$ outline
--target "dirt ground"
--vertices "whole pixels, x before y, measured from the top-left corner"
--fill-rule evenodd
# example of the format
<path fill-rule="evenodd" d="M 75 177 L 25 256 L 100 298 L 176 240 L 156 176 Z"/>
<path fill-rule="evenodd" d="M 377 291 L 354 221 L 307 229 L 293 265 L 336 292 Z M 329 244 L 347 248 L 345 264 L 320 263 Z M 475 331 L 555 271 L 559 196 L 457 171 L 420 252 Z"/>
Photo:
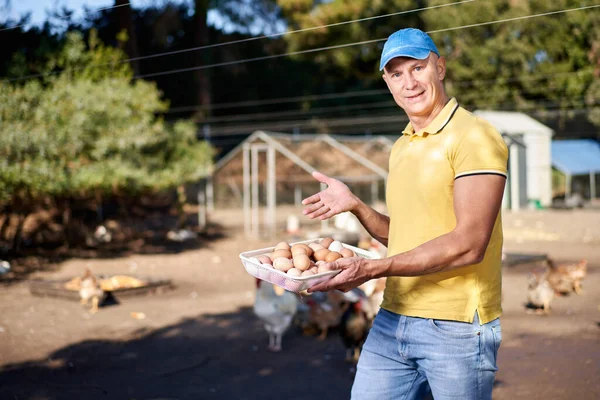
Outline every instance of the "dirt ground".
<path fill-rule="evenodd" d="M 324 342 L 302 334 L 295 326 L 285 335 L 281 354 L 266 351 L 267 334 L 252 313 L 255 282 L 243 269 L 238 257 L 239 252 L 273 245 L 273 240 L 249 240 L 243 237 L 241 213 L 218 211 L 211 217 L 224 226 L 224 237 L 207 241 L 199 241 L 188 250 L 173 254 L 135 254 L 127 257 L 96 259 L 72 259 L 46 268 L 28 278 L 53 280 L 77 276 L 88 266 L 97 274 L 134 274 L 138 276 L 171 279 L 176 287 L 161 294 L 123 299 L 119 303 L 103 307 L 92 316 L 76 301 L 30 295 L 28 280 L 0 285 L 0 400 L 33 399 L 260 399 L 283 398 L 292 400 L 313 399 L 325 396 L 331 400 L 348 399 L 353 377 L 352 366 L 344 362 L 344 350 L 339 336 L 333 330 Z M 503 296 L 503 342 L 499 355 L 499 369 L 494 394 L 494 399 L 600 399 L 600 225 L 600 210 L 508 212 L 504 217 L 506 251 L 511 254 L 546 254 L 559 261 L 572 261 L 587 258 L 589 262 L 588 276 L 583 283 L 584 293 L 555 299 L 548 317 L 525 313 L 527 274 L 537 264 L 525 263 L 504 267 Z M 145 319 L 132 318 L 131 312 L 144 313 Z M 278 213 L 279 217 L 298 211 L 293 209 Z"/>

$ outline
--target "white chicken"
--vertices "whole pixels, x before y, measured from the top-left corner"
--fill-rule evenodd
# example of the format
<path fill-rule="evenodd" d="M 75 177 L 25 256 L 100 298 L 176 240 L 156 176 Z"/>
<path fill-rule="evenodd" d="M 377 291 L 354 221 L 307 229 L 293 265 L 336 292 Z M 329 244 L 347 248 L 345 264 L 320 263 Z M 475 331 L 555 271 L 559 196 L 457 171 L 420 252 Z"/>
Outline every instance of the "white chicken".
<path fill-rule="evenodd" d="M 269 335 L 269 341 L 268 350 L 276 352 L 281 351 L 282 347 L 281 343 L 283 335 L 289 327 L 298 309 L 298 298 L 296 294 L 285 290 L 268 282 L 257 279 L 256 282 L 257 287 L 255 300 L 253 310 L 256 315 L 263 323 L 265 328 Z"/>

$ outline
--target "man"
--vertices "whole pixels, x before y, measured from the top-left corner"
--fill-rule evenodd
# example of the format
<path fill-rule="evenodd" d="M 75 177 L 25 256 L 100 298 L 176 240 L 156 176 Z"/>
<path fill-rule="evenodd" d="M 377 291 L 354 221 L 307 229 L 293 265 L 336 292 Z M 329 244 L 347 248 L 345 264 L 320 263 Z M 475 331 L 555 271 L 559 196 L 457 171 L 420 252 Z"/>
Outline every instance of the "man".
<path fill-rule="evenodd" d="M 503 139 L 491 125 L 460 107 L 454 98 L 448 99 L 443 84 L 447 64 L 428 35 L 417 29 L 403 29 L 391 35 L 384 44 L 380 66 L 385 81 L 396 102 L 408 115 L 410 122 L 394 145 L 390 154 L 386 198 L 389 217 L 378 213 L 359 199 L 341 182 L 316 172 L 314 178 L 328 185 L 326 189 L 303 200 L 304 214 L 311 218 L 325 219 L 346 211 L 353 212 L 373 237 L 388 247 L 388 257 L 381 260 L 370 260 L 358 257 L 337 260 L 335 267 L 343 271 L 330 280 L 315 287 L 310 291 L 349 290 L 373 278 L 388 277 L 383 302 L 361 353 L 352 390 L 352 400 L 417 399 L 430 392 L 436 400 L 453 399 L 490 399 L 496 369 L 496 356 L 500 343 L 502 226 L 499 212 L 506 180 L 508 151 Z"/>

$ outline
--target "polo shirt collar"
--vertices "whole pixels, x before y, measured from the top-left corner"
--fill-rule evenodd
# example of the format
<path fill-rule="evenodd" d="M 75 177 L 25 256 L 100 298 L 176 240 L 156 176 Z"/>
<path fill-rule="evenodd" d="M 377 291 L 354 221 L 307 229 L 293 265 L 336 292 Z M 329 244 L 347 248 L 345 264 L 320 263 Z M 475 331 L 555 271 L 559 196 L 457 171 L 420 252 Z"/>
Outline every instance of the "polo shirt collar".
<path fill-rule="evenodd" d="M 456 98 L 451 98 L 441 111 L 427 127 L 417 132 L 415 132 L 410 121 L 402 133 L 406 135 L 414 135 L 423 136 L 425 133 L 430 134 L 436 134 L 440 132 L 448 123 L 452 118 L 459 106 Z"/>

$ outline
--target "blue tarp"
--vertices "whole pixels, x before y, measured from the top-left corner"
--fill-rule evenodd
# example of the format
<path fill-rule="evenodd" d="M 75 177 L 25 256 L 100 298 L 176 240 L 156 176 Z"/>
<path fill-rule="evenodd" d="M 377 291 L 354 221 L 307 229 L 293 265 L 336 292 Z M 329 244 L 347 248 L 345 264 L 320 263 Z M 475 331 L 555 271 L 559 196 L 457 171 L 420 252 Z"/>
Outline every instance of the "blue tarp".
<path fill-rule="evenodd" d="M 585 175 L 591 172 L 596 173 L 600 173 L 600 143 L 590 139 L 579 139 L 577 140 L 558 140 L 552 141 L 551 148 L 552 166 L 564 173 L 572 175 Z"/>

